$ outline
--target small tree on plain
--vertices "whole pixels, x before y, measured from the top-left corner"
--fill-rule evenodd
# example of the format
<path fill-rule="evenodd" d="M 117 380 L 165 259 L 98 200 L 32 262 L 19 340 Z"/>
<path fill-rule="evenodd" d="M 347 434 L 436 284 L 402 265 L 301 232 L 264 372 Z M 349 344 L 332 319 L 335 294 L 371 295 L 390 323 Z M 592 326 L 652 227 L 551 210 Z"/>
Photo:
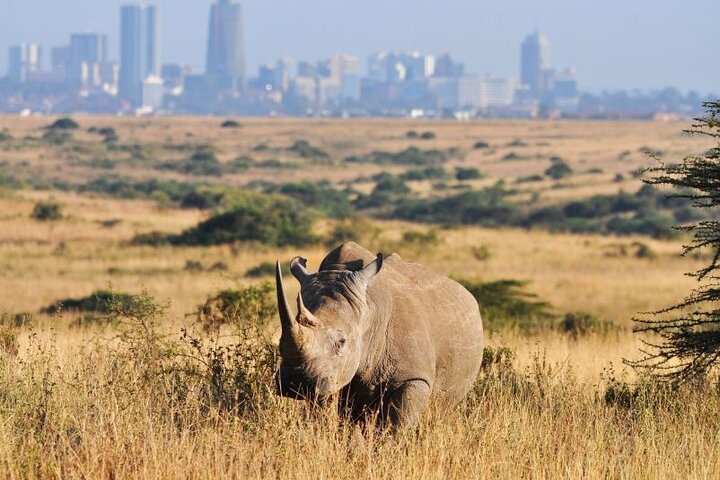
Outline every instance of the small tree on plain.
<path fill-rule="evenodd" d="M 699 284 L 684 300 L 677 304 L 635 319 L 637 332 L 644 332 L 652 335 L 649 340 L 645 340 L 640 360 L 626 362 L 637 369 L 648 371 L 668 380 L 685 381 L 706 375 L 720 364 L 720 218 L 717 211 L 720 204 L 720 101 L 705 102 L 706 115 L 696 119 L 688 133 L 705 137 L 717 144 L 701 155 L 688 156 L 680 164 L 663 164 L 649 170 L 651 176 L 646 182 L 655 185 L 666 185 L 674 188 L 675 192 L 671 197 L 691 199 L 694 209 L 703 209 L 705 220 L 676 228 L 691 233 L 692 241 L 684 247 L 684 256 L 709 251 L 708 263 L 698 271 L 688 274 L 696 279 Z"/>

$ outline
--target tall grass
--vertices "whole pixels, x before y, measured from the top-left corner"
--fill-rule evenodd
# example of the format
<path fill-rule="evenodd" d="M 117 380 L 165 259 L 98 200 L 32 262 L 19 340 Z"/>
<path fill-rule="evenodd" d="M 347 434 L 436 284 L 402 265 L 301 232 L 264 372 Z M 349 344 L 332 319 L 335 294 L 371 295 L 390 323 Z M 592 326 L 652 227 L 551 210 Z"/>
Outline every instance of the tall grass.
<path fill-rule="evenodd" d="M 278 358 L 257 317 L 214 334 L 188 329 L 181 335 L 165 317 L 165 309 L 146 294 L 117 302 L 110 310 L 115 321 L 89 331 L 94 340 L 70 341 L 75 330 L 58 328 L 52 335 L 41 335 L 23 326 L 8 327 L 25 338 L 23 351 L 0 353 L 0 478 L 704 478 L 713 477 L 720 466 L 717 419 L 720 415 L 720 391 L 709 384 L 693 385 L 674 390 L 638 380 L 632 385 L 608 371 L 601 379 L 578 375 L 572 365 L 549 361 L 539 349 L 488 348 L 479 380 L 465 401 L 452 411 L 429 411 L 417 430 L 396 436 L 351 424 L 329 406 L 322 408 L 273 396 L 272 375 Z"/>

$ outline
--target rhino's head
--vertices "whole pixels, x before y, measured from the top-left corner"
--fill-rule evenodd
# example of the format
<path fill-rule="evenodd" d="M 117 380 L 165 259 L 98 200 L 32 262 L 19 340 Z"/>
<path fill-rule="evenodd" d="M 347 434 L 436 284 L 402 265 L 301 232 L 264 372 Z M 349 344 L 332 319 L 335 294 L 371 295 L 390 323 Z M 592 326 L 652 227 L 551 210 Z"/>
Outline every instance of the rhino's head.
<path fill-rule="evenodd" d="M 367 289 L 382 267 L 383 259 L 379 253 L 377 259 L 358 271 L 322 271 L 311 275 L 306 268 L 306 260 L 298 257 L 291 261 L 291 271 L 302 287 L 297 299 L 297 315 L 292 315 L 284 289 L 280 265 L 276 264 L 276 284 L 279 313 L 282 329 L 280 341 L 281 365 L 276 378 L 277 390 L 280 395 L 296 398 L 322 398 L 337 392 L 349 383 L 357 372 L 365 350 L 364 337 L 370 325 L 370 309 L 367 302 Z"/>

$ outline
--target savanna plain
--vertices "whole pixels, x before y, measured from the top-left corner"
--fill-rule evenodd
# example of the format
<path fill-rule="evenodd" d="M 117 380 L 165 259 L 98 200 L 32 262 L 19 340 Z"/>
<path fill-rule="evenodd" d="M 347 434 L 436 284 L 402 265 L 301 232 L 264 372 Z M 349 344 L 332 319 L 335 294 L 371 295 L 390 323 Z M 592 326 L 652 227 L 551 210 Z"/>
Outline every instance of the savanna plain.
<path fill-rule="evenodd" d="M 0 478 L 717 478 L 720 470 L 720 392 L 707 384 L 667 386 L 623 364 L 638 357 L 643 336 L 633 333 L 633 317 L 677 303 L 698 284 L 684 273 L 700 268 L 708 258 L 681 255 L 686 236 L 670 227 L 697 219 L 690 205 L 642 182 L 642 169 L 717 146 L 682 132 L 687 123 L 632 122 L 322 120 L 184 118 L 0 117 Z M 273 282 L 274 263 L 302 254 L 313 271 L 328 251 L 348 239 L 385 254 L 392 251 L 460 281 L 478 298 L 488 344 L 473 392 L 453 411 L 429 411 L 416 430 L 395 435 L 350 424 L 335 409 L 276 397 L 273 384 L 279 331 Z M 298 291 L 297 283 L 288 275 L 290 296 Z"/>

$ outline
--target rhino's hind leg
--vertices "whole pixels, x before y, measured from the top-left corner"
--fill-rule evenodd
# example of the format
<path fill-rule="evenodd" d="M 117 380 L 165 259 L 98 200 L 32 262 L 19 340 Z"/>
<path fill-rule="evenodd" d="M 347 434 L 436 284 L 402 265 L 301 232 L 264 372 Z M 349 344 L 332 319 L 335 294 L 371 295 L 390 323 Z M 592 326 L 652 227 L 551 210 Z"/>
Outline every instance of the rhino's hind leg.
<path fill-rule="evenodd" d="M 428 383 L 424 380 L 416 379 L 404 383 L 390 394 L 386 408 L 386 420 L 389 420 L 392 429 L 396 431 L 415 427 L 418 423 L 429 402 L 431 389 Z"/>

